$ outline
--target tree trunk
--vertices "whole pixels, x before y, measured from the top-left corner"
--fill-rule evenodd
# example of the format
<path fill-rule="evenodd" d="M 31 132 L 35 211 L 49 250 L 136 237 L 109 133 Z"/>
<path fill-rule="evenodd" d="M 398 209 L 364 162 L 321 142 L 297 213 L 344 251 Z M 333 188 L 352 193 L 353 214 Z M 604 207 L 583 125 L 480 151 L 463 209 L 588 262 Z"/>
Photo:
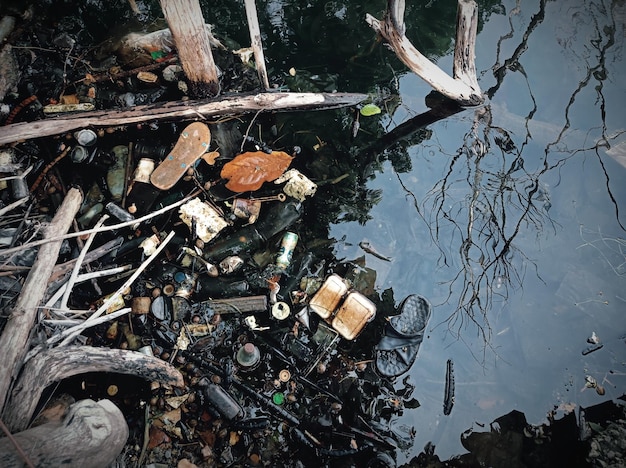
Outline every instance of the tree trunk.
<path fill-rule="evenodd" d="M 167 21 L 176 45 L 181 64 L 189 82 L 190 94 L 196 98 L 203 98 L 216 96 L 220 89 L 216 67 L 213 57 L 207 32 L 200 5 L 198 0 L 160 0 L 162 10 Z"/>
<path fill-rule="evenodd" d="M 474 55 L 477 23 L 478 19 L 476 2 L 472 0 L 458 0 L 456 42 L 455 47 L 454 78 L 447 74 L 417 50 L 405 35 L 405 28 L 403 19 L 404 11 L 404 0 L 389 0 L 387 12 L 384 20 L 380 21 L 368 14 L 365 19 L 371 27 L 387 41 L 400 60 L 438 92 L 464 106 L 472 106 L 480 104 L 484 101 L 476 77 L 474 61 Z"/>
<path fill-rule="evenodd" d="M 265 90 L 269 90 L 269 82 L 265 64 L 264 54 L 258 17 L 254 0 L 244 0 L 251 40 L 251 44 L 253 51 L 258 75 L 262 85 Z"/>

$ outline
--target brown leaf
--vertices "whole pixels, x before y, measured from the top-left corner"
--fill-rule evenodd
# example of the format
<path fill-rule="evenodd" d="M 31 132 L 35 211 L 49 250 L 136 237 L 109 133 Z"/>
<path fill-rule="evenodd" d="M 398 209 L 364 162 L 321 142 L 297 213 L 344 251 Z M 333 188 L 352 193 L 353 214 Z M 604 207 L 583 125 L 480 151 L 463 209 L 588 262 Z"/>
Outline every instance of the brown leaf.
<path fill-rule="evenodd" d="M 259 151 L 257 152 L 247 152 L 239 155 L 229 162 L 224 165 L 221 172 L 221 177 L 230 181 L 225 186 L 232 191 L 237 192 L 253 191 L 259 189 L 265 181 L 272 181 L 279 177 L 289 166 L 293 157 L 286 153 L 278 151 L 275 151 L 270 154 Z"/>
<path fill-rule="evenodd" d="M 211 151 L 213 152 L 208 152 L 203 154 L 201 157 L 207 164 L 211 165 L 211 166 L 215 164 L 216 159 L 220 156 L 220 153 L 216 151 Z"/>
<path fill-rule="evenodd" d="M 171 440 L 167 434 L 163 431 L 151 425 L 149 432 L 149 439 L 148 448 L 151 449 L 165 443 L 169 443 Z"/>

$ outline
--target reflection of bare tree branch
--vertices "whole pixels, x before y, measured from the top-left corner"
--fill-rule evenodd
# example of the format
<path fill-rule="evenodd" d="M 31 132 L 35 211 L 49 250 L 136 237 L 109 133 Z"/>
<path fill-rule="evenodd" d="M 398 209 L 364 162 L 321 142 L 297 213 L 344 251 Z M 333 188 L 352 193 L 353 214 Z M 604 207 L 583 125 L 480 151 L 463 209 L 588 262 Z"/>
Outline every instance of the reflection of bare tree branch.
<path fill-rule="evenodd" d="M 506 59 L 503 65 L 494 67 L 494 76 L 496 77 L 497 83 L 486 92 L 489 99 L 492 98 L 501 85 L 508 70 L 519 70 L 520 66 L 519 61 L 520 56 L 527 50 L 527 43 L 530 35 L 539 24 L 541 24 L 545 16 L 545 10 L 546 0 L 541 0 L 539 12 L 533 16 L 524 34 L 520 43 L 513 53 L 510 58 Z M 501 38 L 498 44 L 498 49 L 499 51 L 500 42 L 510 36 L 510 33 Z M 515 8 L 512 12 L 515 12 Z"/>
<path fill-rule="evenodd" d="M 401 141 L 408 139 L 420 130 L 438 121 L 446 118 L 463 110 L 462 107 L 453 101 L 447 99 L 436 103 L 431 102 L 432 108 L 426 112 L 416 116 L 405 122 L 399 125 L 392 130 L 385 134 L 364 150 L 369 155 L 374 156 L 383 152 Z"/>
<path fill-rule="evenodd" d="M 522 229 L 529 226 L 540 233 L 544 227 L 549 206 L 538 178 L 550 168 L 546 166 L 536 173 L 526 171 L 521 152 L 504 129 L 492 126 L 490 108 L 476 110 L 475 120 L 472 128 L 465 138 L 465 144 L 451 161 L 446 175 L 429 193 L 423 203 L 431 205 L 431 229 L 434 239 L 440 239 L 439 233 L 452 226 L 454 233 L 450 242 L 458 246 L 459 271 L 448 283 L 448 298 L 457 297 L 455 310 L 447 319 L 450 328 L 459 331 L 468 323 L 476 324 L 486 345 L 490 342 L 491 332 L 487 314 L 495 297 L 507 298 L 510 286 L 521 287 L 524 274 L 523 260 L 531 262 L 515 245 L 514 241 Z M 463 199 L 455 198 L 459 182 L 470 189 Z M 438 243 L 442 256 L 442 262 L 447 265 L 452 259 L 446 257 L 446 248 Z M 499 148 L 500 152 L 492 149 L 492 144 Z"/>
<path fill-rule="evenodd" d="M 586 10 L 585 14 L 590 15 L 595 27 L 596 36 L 589 41 L 589 45 L 597 50 L 597 64 L 587 67 L 587 72 L 572 94 L 565 109 L 565 123 L 555 141 L 548 144 L 545 150 L 546 158 L 552 148 L 559 144 L 570 127 L 570 112 L 578 96 L 594 79 L 597 83 L 595 89 L 600 110 L 601 122 L 601 135 L 593 148 L 606 180 L 607 191 L 615 210 L 616 220 L 622 230 L 626 230 L 620 219 L 619 206 L 610 187 L 610 178 L 599 152 L 610 146 L 606 123 L 606 99 L 603 92 L 604 84 L 608 74 L 606 66 L 607 53 L 616 43 L 615 39 L 616 25 L 613 16 L 603 4 L 598 5 L 594 3 L 590 9 Z M 599 24 L 599 17 L 603 22 L 608 20 L 609 24 Z"/>

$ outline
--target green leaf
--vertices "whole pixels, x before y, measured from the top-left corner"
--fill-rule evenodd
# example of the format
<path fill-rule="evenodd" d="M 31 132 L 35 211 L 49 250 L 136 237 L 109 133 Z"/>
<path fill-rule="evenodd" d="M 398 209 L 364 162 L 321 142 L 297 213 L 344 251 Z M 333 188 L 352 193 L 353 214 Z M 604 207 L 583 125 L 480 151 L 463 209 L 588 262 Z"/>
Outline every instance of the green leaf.
<path fill-rule="evenodd" d="M 381 113 L 381 109 L 377 106 L 374 104 L 367 104 L 360 109 L 360 114 L 367 117 Z"/>

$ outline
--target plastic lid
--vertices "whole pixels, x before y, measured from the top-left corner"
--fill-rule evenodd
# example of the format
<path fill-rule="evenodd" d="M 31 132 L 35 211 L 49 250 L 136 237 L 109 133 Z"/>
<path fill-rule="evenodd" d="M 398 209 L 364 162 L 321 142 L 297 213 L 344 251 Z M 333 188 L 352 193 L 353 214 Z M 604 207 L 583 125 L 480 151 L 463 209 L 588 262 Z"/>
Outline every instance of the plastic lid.
<path fill-rule="evenodd" d="M 278 302 L 273 305 L 272 310 L 271 309 L 272 316 L 278 320 L 283 320 L 290 316 L 290 309 L 288 305 L 284 302 Z"/>
<path fill-rule="evenodd" d="M 281 392 L 277 392 L 272 395 L 272 401 L 277 405 L 281 405 L 284 403 L 285 397 L 283 393 Z"/>

